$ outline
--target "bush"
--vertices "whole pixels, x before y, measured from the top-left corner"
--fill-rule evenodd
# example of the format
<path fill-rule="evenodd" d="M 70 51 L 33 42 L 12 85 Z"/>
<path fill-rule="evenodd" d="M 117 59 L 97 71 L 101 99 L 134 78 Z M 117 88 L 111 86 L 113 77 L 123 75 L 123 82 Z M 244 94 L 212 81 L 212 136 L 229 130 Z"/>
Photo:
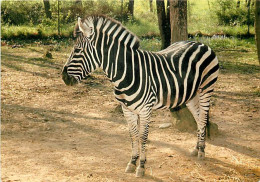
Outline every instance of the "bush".
<path fill-rule="evenodd" d="M 52 15 L 52 19 L 48 19 L 45 15 L 44 6 L 42 1 L 16 1 L 10 0 L 12 1 L 3 1 L 1 7 L 1 20 L 2 24 L 6 25 L 36 25 L 41 24 L 49 26 L 57 24 L 58 12 L 58 5 L 57 1 L 50 1 Z M 82 1 L 82 6 L 75 4 L 75 1 L 60 1 L 59 9 L 60 19 L 60 24 L 65 24 L 75 22 L 78 16 L 84 17 L 91 14 L 104 14 L 119 20 L 123 21 L 128 21 L 127 2 L 123 3 L 123 6 L 121 10 L 121 1 L 112 1 L 101 0 L 97 1 Z"/>
<path fill-rule="evenodd" d="M 127 2 L 124 2 L 122 7 L 121 4 L 122 1 L 116 1 L 112 0 L 108 1 L 103 0 L 93 1 L 82 1 L 82 5 L 80 4 L 76 4 L 75 1 L 59 1 L 59 21 L 60 35 L 58 35 L 58 1 L 50 1 L 51 12 L 52 14 L 52 18 L 47 18 L 45 14 L 43 1 L 21 1 L 12 0 L 8 1 L 3 1 L 1 9 L 1 24 L 2 22 L 1 31 L 2 31 L 1 38 L 4 39 L 12 39 L 16 38 L 21 39 L 27 39 L 29 38 L 33 39 L 38 38 L 59 37 L 63 36 L 67 37 L 71 37 L 76 22 L 78 17 L 84 17 L 91 14 L 104 14 L 114 18 L 121 21 L 126 21 L 129 19 L 127 9 Z"/>
<path fill-rule="evenodd" d="M 1 6 L 1 22 L 4 24 L 14 25 L 37 24 L 41 22 L 41 18 L 43 14 L 43 6 L 41 2 L 20 1 L 2 1 Z"/>
<path fill-rule="evenodd" d="M 254 8 L 253 7 L 252 8 L 253 4 L 251 4 L 250 11 L 250 18 L 248 18 L 248 9 L 246 4 L 241 4 L 238 8 L 236 2 L 237 1 L 231 0 L 217 0 L 219 1 L 215 1 L 214 5 L 215 9 L 215 13 L 217 17 L 219 25 L 229 25 L 233 26 L 238 25 L 244 25 L 249 23 L 249 25 L 254 25 L 254 11 L 253 13 Z"/>

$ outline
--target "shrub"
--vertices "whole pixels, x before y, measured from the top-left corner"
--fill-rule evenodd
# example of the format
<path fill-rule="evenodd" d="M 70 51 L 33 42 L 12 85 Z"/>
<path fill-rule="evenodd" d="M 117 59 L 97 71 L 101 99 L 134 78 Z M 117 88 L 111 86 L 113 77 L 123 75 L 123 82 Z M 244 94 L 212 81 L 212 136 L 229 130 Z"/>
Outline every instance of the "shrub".
<path fill-rule="evenodd" d="M 219 25 L 229 25 L 233 26 L 238 25 L 244 25 L 249 23 L 249 25 L 254 25 L 254 19 L 253 4 L 251 4 L 250 11 L 250 17 L 248 20 L 248 9 L 246 4 L 244 3 L 242 3 L 238 8 L 235 0 L 216 0 L 214 4 L 215 9 L 215 13 L 217 17 Z"/>
<path fill-rule="evenodd" d="M 16 25 L 33 24 L 38 24 L 41 20 L 41 18 L 43 14 L 43 7 L 41 2 L 20 1 L 19 1 L 2 1 L 1 6 L 1 22 L 4 24 Z"/>

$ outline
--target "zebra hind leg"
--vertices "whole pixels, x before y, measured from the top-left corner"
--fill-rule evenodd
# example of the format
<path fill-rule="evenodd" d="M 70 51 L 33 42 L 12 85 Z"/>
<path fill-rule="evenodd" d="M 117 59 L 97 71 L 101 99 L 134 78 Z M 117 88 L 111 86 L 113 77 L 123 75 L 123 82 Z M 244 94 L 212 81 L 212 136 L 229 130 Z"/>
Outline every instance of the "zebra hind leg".
<path fill-rule="evenodd" d="M 210 102 L 210 93 L 198 93 L 197 95 L 186 104 L 188 108 L 191 112 L 195 119 L 197 123 L 197 143 L 195 148 L 191 153 L 192 156 L 198 156 L 198 159 L 204 159 L 205 157 L 205 144 L 206 130 L 206 126 L 208 123 L 208 117 Z"/>
<path fill-rule="evenodd" d="M 131 138 L 132 148 L 132 155 L 130 160 L 125 170 L 126 173 L 134 173 L 136 168 L 136 163 L 139 157 L 139 134 L 138 119 L 138 115 L 133 113 L 126 108 L 124 107 L 122 107 L 123 112 L 128 124 L 130 137 Z"/>
<path fill-rule="evenodd" d="M 193 116 L 197 124 L 198 127 L 199 119 L 199 113 L 200 109 L 199 104 L 199 93 L 198 93 L 194 96 L 196 97 L 194 97 L 186 103 L 186 105 L 189 110 Z M 191 156 L 198 156 L 198 146 L 197 144 L 193 150 L 192 149 Z"/>
<path fill-rule="evenodd" d="M 197 144 L 198 154 L 198 159 L 204 159 L 205 157 L 205 148 L 206 130 L 206 125 L 208 124 L 209 120 L 209 112 L 210 102 L 211 92 L 201 92 L 199 95 L 199 106 L 200 110 L 199 115 L 199 119 L 197 133 L 198 140 Z"/>

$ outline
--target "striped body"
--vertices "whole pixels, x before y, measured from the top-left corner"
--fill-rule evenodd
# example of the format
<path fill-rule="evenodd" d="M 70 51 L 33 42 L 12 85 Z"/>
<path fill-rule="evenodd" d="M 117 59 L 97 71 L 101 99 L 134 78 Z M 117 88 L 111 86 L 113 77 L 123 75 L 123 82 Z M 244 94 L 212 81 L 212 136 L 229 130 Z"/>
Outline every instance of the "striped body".
<path fill-rule="evenodd" d="M 112 82 L 115 83 L 115 92 L 116 98 L 127 106 L 132 110 L 138 113 L 145 105 L 151 105 L 153 109 L 168 108 L 173 108 L 182 105 L 194 97 L 199 88 L 204 90 L 206 89 L 211 90 L 210 86 L 216 81 L 218 73 L 218 62 L 214 53 L 209 47 L 199 43 L 191 42 L 185 41 L 187 42 L 179 42 L 174 44 L 162 51 L 155 53 L 147 51 L 139 50 L 134 51 L 133 55 L 126 56 L 128 59 L 123 64 L 126 71 L 120 69 L 110 68 L 117 77 L 112 77 Z M 121 77 L 125 77 L 125 79 L 118 81 Z"/>
<path fill-rule="evenodd" d="M 130 135 L 132 142 L 132 156 L 130 161 L 127 166 L 126 172 L 134 172 L 138 157 L 140 162 L 136 172 L 137 176 L 144 176 L 144 165 L 146 160 L 145 153 L 145 145 L 148 136 L 149 122 L 152 110 L 166 108 L 174 108 L 186 104 L 196 120 L 198 127 L 198 141 L 193 154 L 201 158 L 204 156 L 205 140 L 205 127 L 208 122 L 208 115 L 210 99 L 214 85 L 218 76 L 219 65 L 215 53 L 207 46 L 203 44 L 189 41 L 178 42 L 159 52 L 152 52 L 139 49 L 139 39 L 119 23 L 112 19 L 101 16 L 90 16 L 83 21 L 79 20 L 75 30 L 77 34 L 77 41 L 70 57 L 63 70 L 63 80 L 68 85 L 73 85 L 81 80 L 98 67 L 102 68 L 104 72 L 113 84 L 116 99 L 120 102 L 126 119 L 128 123 Z"/>

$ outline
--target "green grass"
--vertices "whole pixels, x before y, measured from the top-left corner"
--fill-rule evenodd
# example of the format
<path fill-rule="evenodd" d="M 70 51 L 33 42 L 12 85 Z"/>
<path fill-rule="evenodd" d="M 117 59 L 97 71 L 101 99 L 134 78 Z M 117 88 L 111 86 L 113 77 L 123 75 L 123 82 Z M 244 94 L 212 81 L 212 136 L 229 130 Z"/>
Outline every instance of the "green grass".
<path fill-rule="evenodd" d="M 36 27 L 22 26 L 2 26 L 1 29 L 1 38 L 4 39 L 8 39 L 20 37 L 25 37 L 23 36 L 27 37 L 30 33 L 30 35 L 37 35 L 38 33 L 38 29 Z"/>
<path fill-rule="evenodd" d="M 244 51 L 251 50 L 255 50 L 255 42 L 254 38 L 242 39 L 231 37 L 214 37 L 210 38 L 202 37 L 196 37 L 192 39 L 189 40 L 197 41 L 205 44 L 209 46 L 213 49 L 221 50 L 228 49 L 237 49 Z"/>
<path fill-rule="evenodd" d="M 144 50 L 155 51 L 153 52 L 159 51 L 161 47 L 161 43 L 159 39 L 154 38 L 152 39 L 142 39 L 140 43 L 140 48 Z"/>
<path fill-rule="evenodd" d="M 245 39 L 233 38 L 225 38 L 219 37 L 213 38 L 197 37 L 189 40 L 194 41 L 195 41 L 203 43 L 206 45 L 210 46 L 213 50 L 217 52 L 228 51 L 232 51 L 237 53 L 240 52 L 246 53 L 248 52 L 252 52 L 256 56 L 255 52 L 256 52 L 255 42 L 254 38 Z M 141 39 L 140 48 L 145 50 L 154 51 L 159 51 L 161 47 L 161 44 L 160 39 L 155 38 L 151 39 L 148 39 L 144 38 L 146 39 Z"/>
<path fill-rule="evenodd" d="M 137 20 L 132 22 L 128 22 L 124 24 L 128 29 L 140 38 L 148 38 L 159 37 L 160 35 L 159 29 L 157 23 L 155 23 L 151 21 L 147 21 L 144 19 L 137 19 Z"/>
<path fill-rule="evenodd" d="M 5 25 L 1 26 L 1 38 L 4 40 L 8 40 L 27 39 L 44 39 L 52 37 L 58 37 L 58 31 L 57 27 L 53 26 L 39 25 L 35 26 L 29 25 L 15 26 L 14 26 Z M 65 25 L 61 26 L 60 30 L 61 34 L 60 36 L 63 37 L 71 37 L 72 33 L 74 29 L 74 24 L 67 24 L 69 25 Z"/>

